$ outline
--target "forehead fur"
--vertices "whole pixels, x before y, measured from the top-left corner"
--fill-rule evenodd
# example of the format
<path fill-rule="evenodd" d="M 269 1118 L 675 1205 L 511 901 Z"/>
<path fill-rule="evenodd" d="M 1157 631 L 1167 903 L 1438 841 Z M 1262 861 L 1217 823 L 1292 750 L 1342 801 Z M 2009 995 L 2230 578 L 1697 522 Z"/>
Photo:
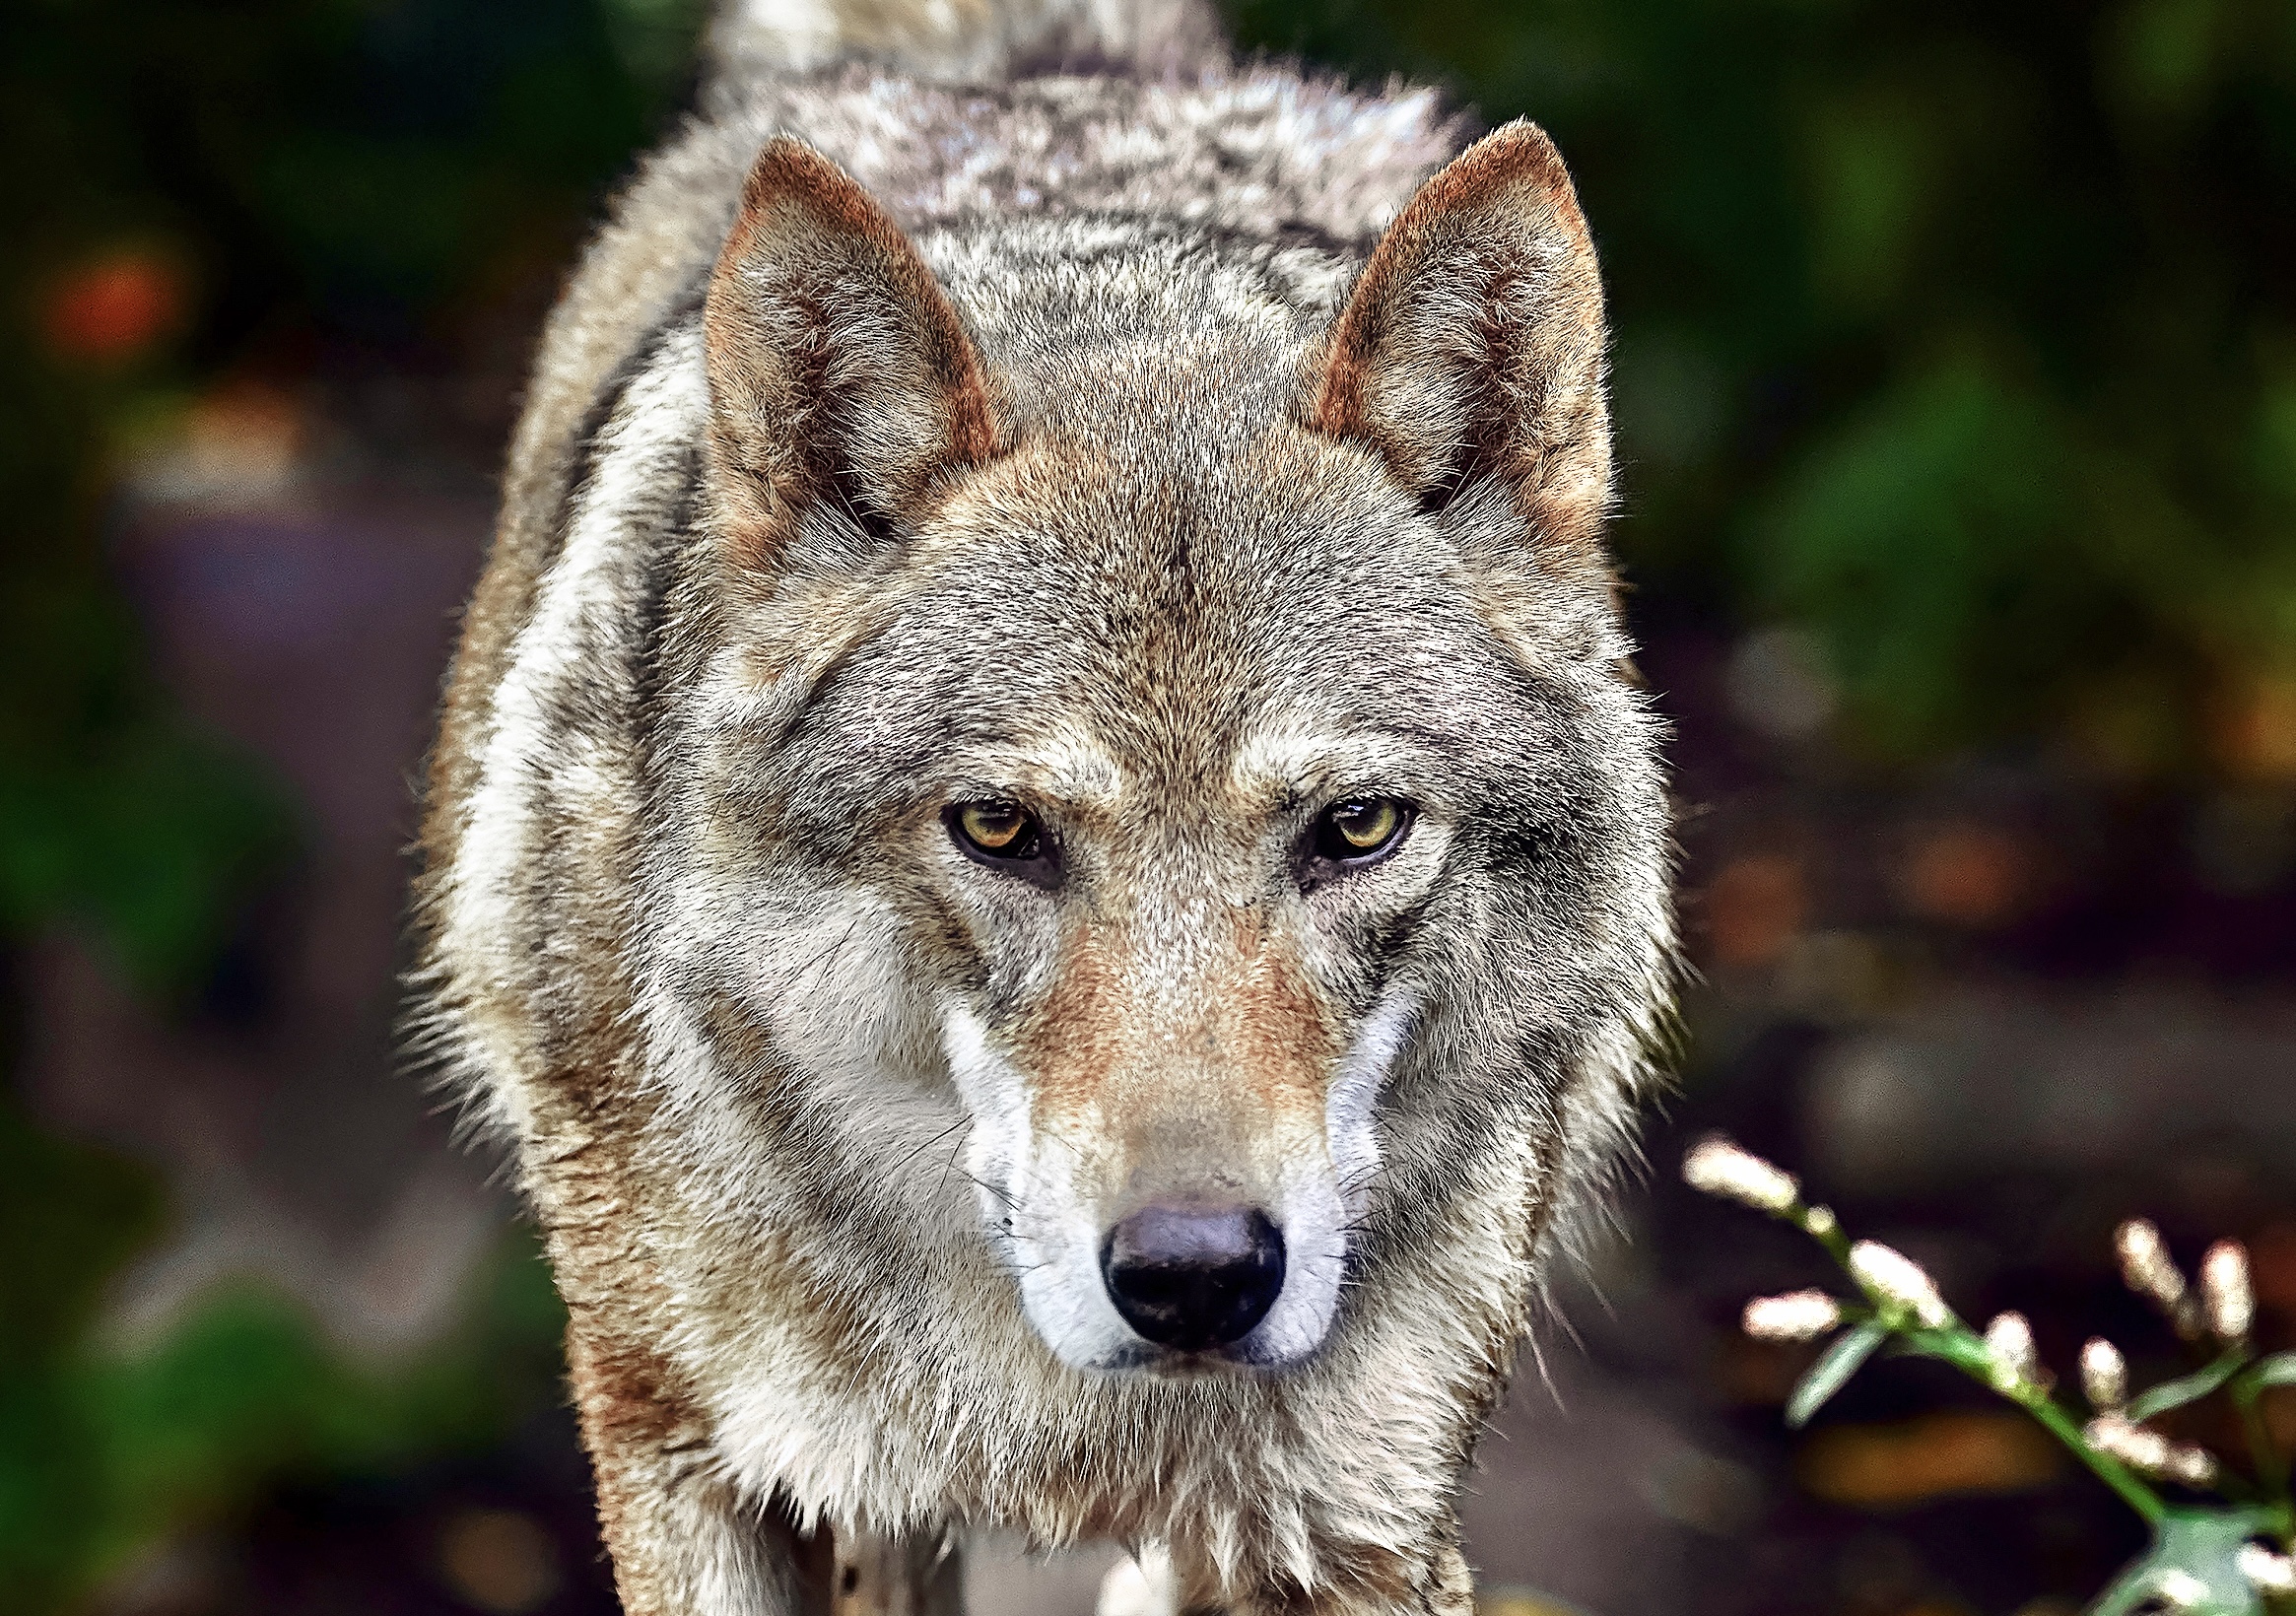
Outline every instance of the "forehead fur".
<path fill-rule="evenodd" d="M 1261 777 L 1278 776 L 1331 751 L 1452 754 L 1452 772 L 1515 753 L 1545 724 L 1545 699 L 1478 613 L 1470 584 L 1444 535 L 1391 491 L 1362 452 L 1280 421 L 1231 448 L 1208 433 L 1176 455 L 1063 432 L 1042 432 L 965 483 L 879 589 L 873 624 L 816 688 L 790 760 L 861 750 L 883 779 L 927 792 L 959 771 L 1034 752 L 1086 779 L 1104 757 L 1128 777 L 1208 784 L 1230 781 L 1247 752 Z"/>
<path fill-rule="evenodd" d="M 1222 239 L 1135 221 L 1070 217 L 1002 226 L 992 235 L 948 230 L 922 236 L 917 246 L 1008 390 L 1007 407 L 1023 425 L 1047 419 L 1075 427 L 1129 418 L 1135 434 L 1155 424 L 1164 407 L 1186 407 L 1192 428 L 1233 441 L 1297 409 L 1307 349 L 1335 315 L 1353 269 L 1346 255 L 1324 246 Z M 1217 380 L 1217 394 L 1196 390 Z"/>
<path fill-rule="evenodd" d="M 805 637 L 832 644 L 786 732 L 749 782 L 806 820 L 863 837 L 861 803 L 895 811 L 962 785 L 1033 784 L 1108 798 L 1122 780 L 1266 792 L 1376 785 L 1460 802 L 1537 787 L 1572 751 L 1570 684 L 1524 659 L 1520 639 L 1498 632 L 1459 547 L 1459 519 L 1529 533 L 1499 500 L 1431 517 L 1369 448 L 1301 424 L 1318 340 L 1342 292 L 1342 261 L 1312 247 L 1205 246 L 1125 222 L 1046 220 L 985 258 L 958 232 L 918 243 L 981 349 L 1011 428 L 1008 453 L 953 478 L 917 529 L 868 567 L 780 586 Z M 812 553 L 859 553 L 824 533 Z"/>

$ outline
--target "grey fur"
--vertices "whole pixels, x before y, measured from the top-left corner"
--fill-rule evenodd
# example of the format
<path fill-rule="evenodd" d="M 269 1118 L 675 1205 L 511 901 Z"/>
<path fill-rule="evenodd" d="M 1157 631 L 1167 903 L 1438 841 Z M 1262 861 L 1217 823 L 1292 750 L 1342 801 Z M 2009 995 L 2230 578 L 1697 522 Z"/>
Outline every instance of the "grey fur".
<path fill-rule="evenodd" d="M 937 1565 L 912 1549 L 954 1528 L 1120 1538 L 1171 1570 L 1171 1597 L 1191 1611 L 1465 1612 L 1452 1501 L 1480 1417 L 1502 1390 L 1537 1283 L 1624 1147 L 1668 991 L 1671 942 L 1658 728 L 1631 680 L 1596 532 L 1607 491 L 1599 289 L 1567 179 L 1536 131 L 1505 130 L 1419 190 L 1465 134 L 1425 91 L 1366 96 L 1295 71 L 1229 64 L 1194 12 L 750 6 L 721 18 L 705 111 L 641 171 L 553 317 L 511 459 L 496 551 L 467 622 L 434 771 L 423 888 L 431 1033 L 517 1157 L 573 1313 L 570 1354 L 627 1609 L 777 1614 L 821 1598 L 818 1529 L 854 1565 Z M 1298 1273 L 1267 1324 L 1222 1359 L 1168 1362 L 1107 1321 L 1077 1247 L 1123 1199 L 1214 1182 L 1290 1210 Z M 1032 804 L 1066 860 L 1055 890 L 981 871 L 952 849 L 939 807 L 987 790 Z M 1345 879 L 1307 878 L 1298 848 L 1324 802 L 1369 790 L 1408 798 L 1420 817 L 1391 858 Z"/>

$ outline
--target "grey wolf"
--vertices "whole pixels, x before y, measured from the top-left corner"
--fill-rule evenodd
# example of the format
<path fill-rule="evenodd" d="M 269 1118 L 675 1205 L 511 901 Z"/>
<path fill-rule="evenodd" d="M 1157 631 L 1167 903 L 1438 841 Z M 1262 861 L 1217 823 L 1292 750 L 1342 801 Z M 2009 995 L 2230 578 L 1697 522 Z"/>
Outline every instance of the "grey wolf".
<path fill-rule="evenodd" d="M 753 0 L 719 16 L 699 110 L 628 186 L 550 321 L 510 456 L 498 534 L 457 652 L 431 776 L 420 892 L 428 1032 L 514 1161 L 568 1305 L 571 1375 L 623 1603 L 636 1616 L 796 1612 L 871 1594 L 887 1609 L 953 1609 L 950 1546 L 974 1528 L 1129 1544 L 1145 1566 L 1131 1596 L 1183 1612 L 1452 1613 L 1471 1608 L 1452 1506 L 1480 1420 L 1501 1394 L 1538 1299 L 1626 1147 L 1669 992 L 1672 938 L 1659 726 L 1632 676 L 1601 533 L 1611 491 L 1601 285 L 1587 228 L 1554 146 L 1519 122 L 1478 140 L 1429 93 L 1235 62 L 1186 0 Z"/>

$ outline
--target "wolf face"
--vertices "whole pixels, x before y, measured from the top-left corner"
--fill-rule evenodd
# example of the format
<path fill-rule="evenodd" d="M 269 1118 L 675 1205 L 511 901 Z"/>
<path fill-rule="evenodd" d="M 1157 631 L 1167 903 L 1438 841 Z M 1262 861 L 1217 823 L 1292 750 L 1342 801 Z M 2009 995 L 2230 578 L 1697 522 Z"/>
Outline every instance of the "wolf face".
<path fill-rule="evenodd" d="M 1318 293 L 1316 253 L 1210 249 L 1114 220 L 1042 224 L 1029 293 L 1030 234 L 1002 227 L 990 252 L 959 229 L 909 241 L 853 182 L 799 145 L 776 141 L 759 160 L 707 301 L 708 505 L 683 655 L 689 835 L 665 852 L 696 1020 L 747 1040 L 731 1066 L 795 1074 L 820 1097 L 820 1149 L 854 1152 L 857 1198 L 906 1154 L 961 1173 L 1036 1334 L 1076 1368 L 1249 1374 L 1316 1354 L 1413 1214 L 1507 1120 L 1559 1153 L 1588 1037 L 1616 1037 L 1655 995 L 1665 925 L 1663 820 L 1649 718 L 1627 682 L 1595 533 L 1607 488 L 1599 291 L 1583 222 L 1545 137 L 1518 125 L 1459 158 L 1398 219 L 1342 307 Z M 946 1216 L 927 1194 L 902 1216 Z"/>

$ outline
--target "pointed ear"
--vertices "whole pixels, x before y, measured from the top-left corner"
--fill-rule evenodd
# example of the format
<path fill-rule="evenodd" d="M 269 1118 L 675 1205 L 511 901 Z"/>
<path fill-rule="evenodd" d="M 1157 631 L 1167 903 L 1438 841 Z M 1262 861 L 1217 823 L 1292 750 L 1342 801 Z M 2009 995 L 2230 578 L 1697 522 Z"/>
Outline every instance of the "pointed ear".
<path fill-rule="evenodd" d="M 994 457 L 1002 438 L 983 366 L 954 309 L 911 242 L 873 199 L 832 163 L 793 139 L 779 137 L 765 145 L 749 176 L 736 220 L 708 291 L 704 326 L 711 406 L 710 450 L 723 513 L 740 548 L 761 561 L 777 553 L 813 506 L 840 508 L 866 536 L 901 530 L 949 471 Z"/>
<path fill-rule="evenodd" d="M 1566 169 L 1549 139 L 1534 125 L 1518 121 L 1487 136 L 1427 181 L 1383 236 L 1334 327 L 1309 408 L 1312 427 L 1373 446 L 1404 487 L 1437 507 L 1490 478 L 1507 487 L 1541 542 L 1593 546 L 1609 497 L 1609 439 L 1605 394 L 1603 300 L 1594 251 Z"/>

